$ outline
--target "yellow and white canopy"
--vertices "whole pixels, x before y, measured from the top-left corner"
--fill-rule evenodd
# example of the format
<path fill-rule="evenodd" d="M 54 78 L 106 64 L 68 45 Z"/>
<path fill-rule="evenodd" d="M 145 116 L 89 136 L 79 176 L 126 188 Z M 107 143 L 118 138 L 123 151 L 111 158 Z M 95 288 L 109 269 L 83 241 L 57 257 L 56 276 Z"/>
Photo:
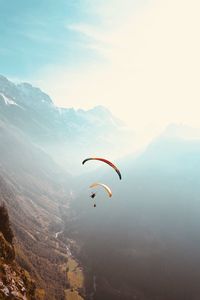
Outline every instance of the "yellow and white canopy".
<path fill-rule="evenodd" d="M 106 185 L 102 183 L 96 182 L 92 184 L 91 183 L 90 188 L 92 188 L 98 186 L 102 186 L 106 191 L 108 193 L 109 197 L 112 197 L 112 192 L 110 188 Z"/>

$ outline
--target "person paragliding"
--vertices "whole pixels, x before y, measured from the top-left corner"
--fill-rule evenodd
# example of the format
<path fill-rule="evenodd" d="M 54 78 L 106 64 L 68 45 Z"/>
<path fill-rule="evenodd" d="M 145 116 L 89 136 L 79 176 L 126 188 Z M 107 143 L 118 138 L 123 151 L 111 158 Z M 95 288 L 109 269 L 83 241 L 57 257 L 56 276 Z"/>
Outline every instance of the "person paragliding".
<path fill-rule="evenodd" d="M 107 164 L 115 170 L 115 171 L 118 175 L 120 180 L 122 179 L 121 173 L 119 169 L 118 169 L 116 165 L 113 164 L 113 163 L 106 159 L 97 157 L 90 157 L 92 158 L 87 158 L 82 161 L 83 166 L 87 161 L 92 160 L 97 160 L 103 162 Z M 101 186 L 99 187 L 103 187 L 107 193 L 109 197 L 112 197 L 112 192 L 110 188 L 106 185 L 102 183 L 96 182 L 94 183 L 92 183 L 94 184 L 90 185 L 90 188 L 96 187 L 94 188 Z M 93 200 L 96 196 L 96 192 L 92 192 L 90 196 Z M 94 202 L 94 207 L 96 207 L 96 205 Z"/>
<path fill-rule="evenodd" d="M 109 197 L 112 197 L 112 192 L 110 188 L 106 185 L 102 183 L 96 182 L 92 184 L 91 183 L 90 188 L 99 187 L 103 187 L 107 193 Z M 91 192 L 93 193 L 89 196 L 94 199 L 96 196 L 96 192 Z M 96 203 L 94 203 L 94 207 L 96 207 Z"/>
<path fill-rule="evenodd" d="M 104 184 L 99 182 L 96 182 L 92 184 L 91 183 L 90 188 L 103 187 L 104 189 L 107 193 L 109 197 L 112 197 L 112 192 L 110 188 L 108 186 Z M 96 195 L 96 193 L 92 192 L 91 197 L 92 198 L 94 198 Z"/>

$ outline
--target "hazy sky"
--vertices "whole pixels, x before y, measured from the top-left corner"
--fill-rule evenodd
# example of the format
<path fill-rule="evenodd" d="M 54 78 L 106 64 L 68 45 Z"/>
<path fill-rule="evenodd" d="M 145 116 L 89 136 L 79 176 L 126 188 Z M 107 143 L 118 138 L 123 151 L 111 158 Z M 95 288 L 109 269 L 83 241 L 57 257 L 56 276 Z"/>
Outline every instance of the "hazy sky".
<path fill-rule="evenodd" d="M 73 0 L 36 0 L 32 1 L 22 0 L 15 1 L 9 0 L 0 0 L 0 31 L 1 35 L 0 52 L 0 72 L 10 78 L 29 81 L 39 86 L 49 94 L 58 105 L 88 108 L 99 104 L 107 106 L 115 114 L 129 125 L 147 136 L 155 134 L 171 122 L 184 123 L 194 126 L 200 127 L 200 20 L 200 0 Z"/>

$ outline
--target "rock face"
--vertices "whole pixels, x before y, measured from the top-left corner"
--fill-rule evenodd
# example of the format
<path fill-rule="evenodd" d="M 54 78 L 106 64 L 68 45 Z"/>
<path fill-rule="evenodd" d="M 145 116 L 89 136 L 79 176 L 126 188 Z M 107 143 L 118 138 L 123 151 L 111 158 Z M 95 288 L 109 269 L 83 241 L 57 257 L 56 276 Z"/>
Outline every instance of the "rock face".
<path fill-rule="evenodd" d="M 15 256 L 15 253 L 12 245 L 7 242 L 4 238 L 3 234 L 0 231 L 0 257 L 5 259 L 6 260 L 13 260 Z"/>
<path fill-rule="evenodd" d="M 44 165 L 44 160 L 41 164 L 41 168 L 36 168 L 33 172 L 32 164 L 28 157 L 24 158 L 24 163 L 23 168 L 13 163 L 9 165 L 9 160 L 3 159 L 0 154 L 1 159 L 0 176 L 0 202 L 5 202 L 9 212 L 10 219 L 15 237 L 14 241 L 16 260 L 17 264 L 29 272 L 36 283 L 37 289 L 37 295 L 36 299 L 55 300 L 59 300 L 64 299 L 64 290 L 67 286 L 66 271 L 59 266 L 68 260 L 65 256 L 66 251 L 64 247 L 62 251 L 59 246 L 59 241 L 54 237 L 54 233 L 57 227 L 54 227 L 60 222 L 59 213 L 59 201 L 62 202 L 62 196 L 60 191 L 62 186 L 57 182 L 50 180 L 51 175 Z M 9 231 L 9 227 L 5 228 L 5 222 L 2 224 L 2 216 L 0 216 L 0 232 L 2 232 L 7 243 L 12 245 L 12 236 Z M 0 247 L 2 253 L 13 259 L 12 247 L 7 247 L 5 252 L 5 243 Z M 20 144 L 16 143 L 15 151 Z M 66 194 L 65 192 L 65 203 L 67 203 Z M 18 163 L 20 159 L 18 155 Z M 28 161 L 31 163 L 29 167 Z"/>
<path fill-rule="evenodd" d="M 2 232 L 0 232 L 0 299 L 21 300 L 36 300 L 35 293 L 35 285 L 33 281 L 29 275 L 28 272 L 21 268 L 19 266 L 15 261 L 15 253 L 14 246 L 6 240 Z M 0 207 L 0 219 L 3 211 L 5 216 L 4 208 Z M 10 223 L 6 222 L 5 227 Z M 8 219 L 8 214 L 7 217 Z"/>

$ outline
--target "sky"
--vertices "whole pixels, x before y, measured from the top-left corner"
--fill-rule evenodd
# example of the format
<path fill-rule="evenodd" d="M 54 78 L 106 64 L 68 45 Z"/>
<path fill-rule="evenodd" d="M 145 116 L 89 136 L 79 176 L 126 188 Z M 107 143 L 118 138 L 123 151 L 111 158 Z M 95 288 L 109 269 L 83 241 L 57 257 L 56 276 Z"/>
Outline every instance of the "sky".
<path fill-rule="evenodd" d="M 16 81 L 28 81 L 41 88 L 50 95 L 56 104 L 62 106 L 88 109 L 97 105 L 103 105 L 107 107 L 130 127 L 140 134 L 143 141 L 151 138 L 160 132 L 170 123 L 186 124 L 196 127 L 200 127 L 199 111 L 200 107 L 200 20 L 199 16 L 200 6 L 199 0 L 72 0 L 36 0 L 32 1 L 22 0 L 15 1 L 9 0 L 0 0 L 0 73 Z"/>

